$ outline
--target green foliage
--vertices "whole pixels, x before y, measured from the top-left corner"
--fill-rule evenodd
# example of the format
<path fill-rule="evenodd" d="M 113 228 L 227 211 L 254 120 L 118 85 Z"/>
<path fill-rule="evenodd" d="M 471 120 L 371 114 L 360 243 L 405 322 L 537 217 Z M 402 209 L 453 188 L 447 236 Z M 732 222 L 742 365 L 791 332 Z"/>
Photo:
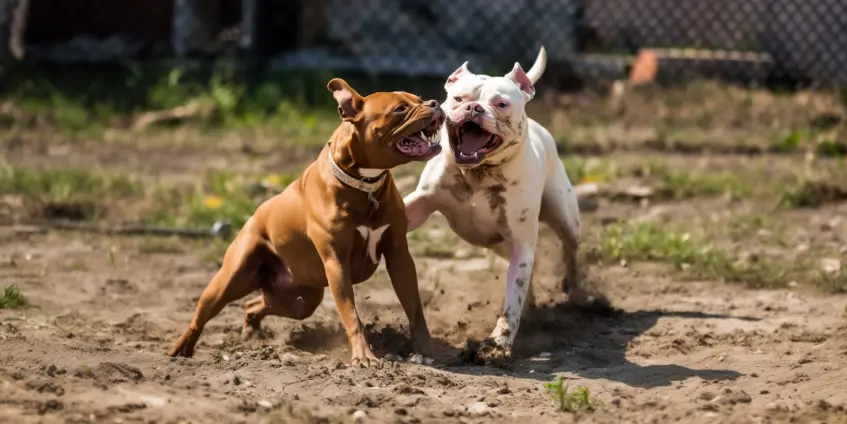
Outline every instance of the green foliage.
<path fill-rule="evenodd" d="M 0 299 L 0 309 L 23 309 L 29 306 L 29 302 L 23 294 L 21 293 L 17 284 L 12 284 L 5 287 L 4 294 Z"/>
<path fill-rule="evenodd" d="M 592 399 L 589 390 L 582 385 L 569 392 L 569 386 L 563 380 L 561 376 L 557 376 L 552 382 L 543 384 L 550 395 L 557 404 L 560 411 L 573 413 L 578 412 L 592 412 L 598 409 L 602 406 L 599 402 Z"/>

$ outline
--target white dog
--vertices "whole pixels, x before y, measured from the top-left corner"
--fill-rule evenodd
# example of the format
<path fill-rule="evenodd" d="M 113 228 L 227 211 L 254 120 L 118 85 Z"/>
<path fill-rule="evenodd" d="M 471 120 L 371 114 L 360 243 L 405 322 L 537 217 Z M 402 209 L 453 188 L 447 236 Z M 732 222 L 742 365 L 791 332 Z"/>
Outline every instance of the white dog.
<path fill-rule="evenodd" d="M 542 46 L 535 63 L 527 74 L 516 62 L 512 71 L 500 78 L 470 73 L 466 62 L 447 79 L 445 86 L 448 96 L 442 107 L 447 116 L 441 139 L 450 139 L 441 154 L 427 163 L 416 190 L 404 199 L 410 231 L 421 226 L 433 211 L 441 212 L 457 234 L 469 243 L 490 248 L 509 261 L 504 311 L 490 337 L 506 357 L 511 356 L 511 350 L 526 303 L 533 304 L 531 282 L 540 222 L 550 224 L 563 244 L 563 257 L 568 270 L 561 286 L 572 302 L 584 295 L 578 287 L 577 252 L 580 241 L 580 217 L 576 194 L 561 162 L 553 138 L 547 130 L 526 115 L 525 106 L 535 95 L 534 85 L 546 69 L 546 52 Z"/>

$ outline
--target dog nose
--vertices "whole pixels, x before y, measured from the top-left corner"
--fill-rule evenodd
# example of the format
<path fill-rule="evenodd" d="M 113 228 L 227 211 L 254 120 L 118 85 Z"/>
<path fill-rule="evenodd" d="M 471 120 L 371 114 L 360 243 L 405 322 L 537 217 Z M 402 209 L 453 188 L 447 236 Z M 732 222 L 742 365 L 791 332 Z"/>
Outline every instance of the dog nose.
<path fill-rule="evenodd" d="M 469 112 L 474 111 L 478 113 L 482 113 L 484 112 L 484 108 L 480 105 L 477 103 L 470 103 L 465 106 L 465 110 Z"/>
<path fill-rule="evenodd" d="M 425 105 L 431 108 L 435 108 L 439 107 L 439 103 L 438 101 L 433 99 L 434 100 L 429 100 L 423 103 Z"/>

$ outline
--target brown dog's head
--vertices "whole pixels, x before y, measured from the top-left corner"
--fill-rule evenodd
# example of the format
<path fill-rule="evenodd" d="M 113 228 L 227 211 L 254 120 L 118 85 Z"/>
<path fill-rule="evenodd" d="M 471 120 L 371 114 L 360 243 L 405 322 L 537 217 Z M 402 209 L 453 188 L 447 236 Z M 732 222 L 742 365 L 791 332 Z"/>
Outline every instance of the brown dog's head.
<path fill-rule="evenodd" d="M 444 119 L 444 115 L 436 100 L 424 101 L 416 95 L 404 92 L 377 92 L 363 98 L 343 80 L 336 78 L 328 82 L 328 87 L 337 101 L 339 114 L 343 121 L 352 124 L 353 132 L 348 148 L 356 166 L 361 168 L 388 169 L 413 161 L 425 161 L 434 157 L 441 151 L 440 140 L 440 129 Z"/>

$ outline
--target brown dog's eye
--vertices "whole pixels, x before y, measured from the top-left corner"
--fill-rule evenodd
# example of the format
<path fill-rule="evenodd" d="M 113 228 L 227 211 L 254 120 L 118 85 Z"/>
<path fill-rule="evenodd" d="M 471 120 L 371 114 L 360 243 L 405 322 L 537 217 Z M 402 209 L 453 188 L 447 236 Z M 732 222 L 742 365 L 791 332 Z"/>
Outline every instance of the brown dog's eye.
<path fill-rule="evenodd" d="M 405 112 L 407 109 L 408 108 L 407 105 L 400 105 L 395 108 L 394 112 L 401 113 Z"/>

